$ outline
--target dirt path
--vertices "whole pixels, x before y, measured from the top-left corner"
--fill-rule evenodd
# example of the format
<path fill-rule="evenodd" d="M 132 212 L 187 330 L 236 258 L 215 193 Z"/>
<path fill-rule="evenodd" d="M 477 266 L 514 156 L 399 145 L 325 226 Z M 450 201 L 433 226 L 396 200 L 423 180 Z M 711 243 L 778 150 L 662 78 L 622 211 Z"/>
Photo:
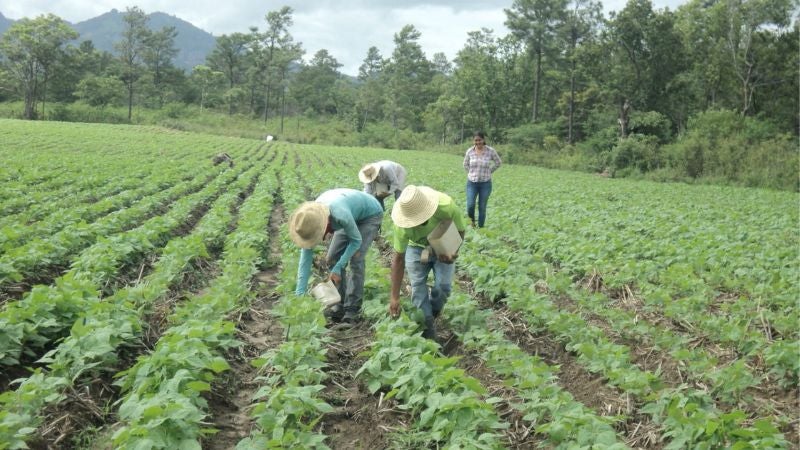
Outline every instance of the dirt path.
<path fill-rule="evenodd" d="M 277 284 L 281 258 L 279 234 L 280 228 L 285 220 L 282 203 L 275 202 L 269 221 L 270 246 L 268 268 L 255 276 L 253 282 L 258 296 L 249 309 L 230 319 L 237 324 L 237 337 L 244 345 L 230 351 L 226 356 L 231 368 L 213 383 L 212 390 L 209 397 L 209 415 L 214 427 L 220 431 L 203 441 L 203 449 L 218 450 L 234 448 L 239 441 L 249 435 L 251 431 L 250 407 L 253 402 L 253 397 L 261 384 L 255 380 L 259 375 L 258 370 L 249 363 L 271 348 L 278 346 L 283 340 L 283 331 L 278 321 L 271 316 L 271 309 L 280 296 L 274 291 Z"/>
<path fill-rule="evenodd" d="M 334 411 L 324 415 L 320 423 L 320 431 L 328 436 L 326 443 L 333 449 L 384 449 L 390 444 L 389 435 L 393 429 L 406 429 L 406 414 L 394 409 L 394 402 L 384 401 L 382 397 L 370 394 L 361 381 L 355 378 L 355 374 L 365 361 L 359 354 L 368 348 L 374 337 L 370 324 L 363 321 L 357 325 L 350 328 L 333 327 L 330 331 L 331 343 L 328 348 L 327 360 L 329 365 L 325 372 L 330 375 L 320 396 L 333 407 Z"/>

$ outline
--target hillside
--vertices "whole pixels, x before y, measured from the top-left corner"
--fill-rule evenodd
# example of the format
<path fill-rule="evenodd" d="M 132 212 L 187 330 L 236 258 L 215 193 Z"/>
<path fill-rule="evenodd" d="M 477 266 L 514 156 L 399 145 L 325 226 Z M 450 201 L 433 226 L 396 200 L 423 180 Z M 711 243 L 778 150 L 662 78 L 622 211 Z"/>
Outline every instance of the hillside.
<path fill-rule="evenodd" d="M 195 66 L 204 62 L 206 55 L 212 51 L 215 45 L 215 38 L 209 33 L 196 27 L 190 23 L 174 16 L 159 12 L 149 14 L 149 27 L 154 30 L 159 30 L 166 26 L 174 26 L 178 34 L 174 43 L 179 50 L 175 60 L 175 66 L 189 70 Z M 97 49 L 114 53 L 114 43 L 119 41 L 123 24 L 124 13 L 114 9 L 111 11 L 94 18 L 75 24 L 74 28 L 80 33 L 79 41 L 92 40 Z"/>
<path fill-rule="evenodd" d="M 215 39 L 213 35 L 179 18 L 160 12 L 149 13 L 149 27 L 153 30 L 159 30 L 166 26 L 174 26 L 178 34 L 174 44 L 179 51 L 174 62 L 177 67 L 190 70 L 196 65 L 204 63 L 206 57 L 213 49 L 215 45 Z M 80 33 L 79 42 L 90 40 L 98 50 L 114 53 L 114 43 L 120 40 L 123 23 L 124 12 L 114 9 L 101 15 L 72 25 L 74 29 Z M 0 35 L 14 22 L 0 13 Z"/>
<path fill-rule="evenodd" d="M 12 25 L 13 21 L 7 18 L 1 13 L 0 14 L 0 34 L 4 33 L 6 29 L 7 29 Z"/>

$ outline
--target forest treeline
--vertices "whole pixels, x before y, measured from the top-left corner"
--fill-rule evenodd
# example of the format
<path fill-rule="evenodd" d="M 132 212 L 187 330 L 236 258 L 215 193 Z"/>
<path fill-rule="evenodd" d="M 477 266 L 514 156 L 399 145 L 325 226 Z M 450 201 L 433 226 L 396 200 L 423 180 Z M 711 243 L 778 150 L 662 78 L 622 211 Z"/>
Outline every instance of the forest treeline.
<path fill-rule="evenodd" d="M 601 3 L 589 0 L 514 0 L 506 15 L 507 36 L 499 36 L 489 29 L 474 30 L 452 61 L 441 52 L 428 56 L 420 44 L 420 32 L 410 24 L 395 33 L 392 54 L 382 55 L 376 46 L 368 49 L 356 78 L 342 74 L 338 60 L 324 48 L 309 56 L 291 34 L 293 10 L 288 6 L 267 13 L 262 24 L 220 37 L 206 62 L 188 73 L 174 66 L 176 29 L 150 30 L 146 13 L 136 6 L 126 9 L 123 34 L 112 53 L 98 51 L 89 40 L 74 46 L 78 34 L 57 16 L 50 14 L 17 21 L 0 37 L 0 102 L 20 102 L 16 115 L 26 119 L 131 122 L 134 108 L 166 111 L 174 119 L 198 110 L 279 124 L 270 133 L 283 135 L 284 119 L 301 117 L 334 124 L 342 136 L 321 133 L 309 141 L 406 149 L 463 145 L 474 130 L 484 130 L 506 161 L 604 173 L 613 176 L 640 176 L 662 180 L 698 180 L 794 190 L 799 188 L 800 37 L 797 18 L 798 0 L 691 0 L 674 11 L 654 8 L 650 0 L 630 0 L 621 11 L 604 16 Z"/>

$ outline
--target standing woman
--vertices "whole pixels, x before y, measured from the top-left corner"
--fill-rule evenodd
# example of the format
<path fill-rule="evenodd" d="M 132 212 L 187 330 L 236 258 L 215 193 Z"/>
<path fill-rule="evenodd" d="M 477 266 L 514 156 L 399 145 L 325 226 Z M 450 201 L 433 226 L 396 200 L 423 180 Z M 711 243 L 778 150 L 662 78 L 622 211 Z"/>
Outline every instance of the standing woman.
<path fill-rule="evenodd" d="M 492 173 L 500 167 L 501 161 L 497 152 L 492 147 L 485 145 L 485 134 L 481 131 L 476 131 L 473 136 L 474 145 L 466 151 L 463 165 L 467 173 L 466 195 L 467 213 L 472 222 L 472 226 L 475 227 L 475 211 L 476 197 L 478 201 L 478 227 L 484 227 L 485 223 L 487 203 L 492 190 Z"/>

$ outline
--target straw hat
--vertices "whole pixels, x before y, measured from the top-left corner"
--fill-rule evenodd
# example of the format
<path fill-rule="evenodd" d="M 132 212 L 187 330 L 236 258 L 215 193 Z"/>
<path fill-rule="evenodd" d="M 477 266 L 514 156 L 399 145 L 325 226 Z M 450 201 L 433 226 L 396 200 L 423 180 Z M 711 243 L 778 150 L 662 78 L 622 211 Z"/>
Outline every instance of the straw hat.
<path fill-rule="evenodd" d="M 325 232 L 327 228 L 329 216 L 329 206 L 319 202 L 309 201 L 300 205 L 291 216 L 289 220 L 289 229 L 290 237 L 295 244 L 302 248 L 307 249 L 312 248 L 323 240 Z"/>
<path fill-rule="evenodd" d="M 438 207 L 439 199 L 439 193 L 434 189 L 424 186 L 408 185 L 394 204 L 391 215 L 393 222 L 398 226 L 402 228 L 411 228 L 419 225 L 432 217 Z"/>
<path fill-rule="evenodd" d="M 358 173 L 359 179 L 362 183 L 370 183 L 376 179 L 380 171 L 380 167 L 374 163 L 365 165 Z"/>

